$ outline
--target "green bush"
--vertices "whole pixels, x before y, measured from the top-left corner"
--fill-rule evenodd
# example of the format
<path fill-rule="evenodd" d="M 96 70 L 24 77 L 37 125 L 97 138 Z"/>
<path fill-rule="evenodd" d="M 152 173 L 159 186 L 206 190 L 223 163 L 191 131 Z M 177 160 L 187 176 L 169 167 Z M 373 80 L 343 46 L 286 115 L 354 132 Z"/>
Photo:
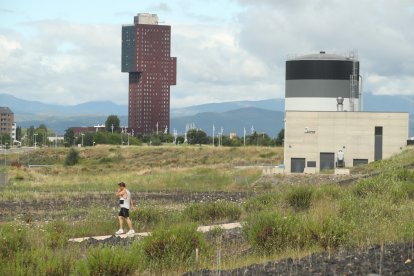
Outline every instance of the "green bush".
<path fill-rule="evenodd" d="M 275 193 L 268 193 L 260 195 L 259 195 L 246 201 L 243 205 L 244 209 L 248 212 L 256 212 L 275 209 L 275 207 L 277 207 L 280 202 L 280 198 L 279 194 Z"/>
<path fill-rule="evenodd" d="M 241 208 L 237 204 L 226 201 L 217 201 L 219 202 L 203 203 L 196 203 L 188 206 L 184 209 L 183 214 L 186 217 L 195 222 L 209 223 L 213 222 L 234 221 L 239 219 L 241 214 Z"/>
<path fill-rule="evenodd" d="M 289 205 L 290 206 L 296 211 L 301 211 L 309 209 L 311 205 L 313 197 L 313 189 L 309 187 L 303 186 L 295 188 L 294 188 L 289 192 L 288 192 L 286 200 Z"/>
<path fill-rule="evenodd" d="M 274 212 L 264 212 L 251 216 L 244 225 L 243 229 L 247 237 L 250 244 L 255 251 L 260 254 L 270 254 L 276 252 L 280 252 L 287 249 L 297 249 L 305 247 L 308 242 L 309 235 L 301 220 L 296 215 L 282 216 L 281 214 Z"/>
<path fill-rule="evenodd" d="M 138 261 L 137 260 L 138 256 L 131 254 L 131 251 L 124 248 L 120 248 L 116 247 L 112 248 L 108 247 L 100 247 L 94 248 L 89 250 L 87 258 L 84 264 L 78 264 L 78 271 L 80 270 L 86 272 L 85 270 L 88 270 L 88 275 L 130 275 L 134 273 L 137 268 Z"/>
<path fill-rule="evenodd" d="M 65 165 L 68 166 L 72 166 L 78 163 L 79 161 L 79 152 L 73 148 L 71 148 L 68 153 L 65 160 Z"/>
<path fill-rule="evenodd" d="M 202 233 L 198 232 L 195 224 L 184 224 L 182 225 L 176 225 L 168 228 L 162 227 L 158 228 L 148 237 L 143 240 L 142 248 L 147 267 L 154 269 L 161 270 L 170 268 L 183 266 L 188 267 L 195 263 L 195 251 L 197 247 L 201 252 L 207 248 L 205 239 Z"/>

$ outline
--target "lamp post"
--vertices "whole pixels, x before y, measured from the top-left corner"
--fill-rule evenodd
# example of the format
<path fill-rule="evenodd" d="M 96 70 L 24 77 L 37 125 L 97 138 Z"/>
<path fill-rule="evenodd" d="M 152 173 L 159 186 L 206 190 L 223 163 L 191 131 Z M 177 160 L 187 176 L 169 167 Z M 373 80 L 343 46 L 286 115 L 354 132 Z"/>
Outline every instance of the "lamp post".
<path fill-rule="evenodd" d="M 36 138 L 38 134 L 36 132 L 34 135 L 34 149 L 36 149 L 36 143 L 37 145 Z"/>
<path fill-rule="evenodd" d="M 4 148 L 4 166 L 6 166 L 6 152 L 8 143 L 5 143 Z"/>
<path fill-rule="evenodd" d="M 84 139 L 83 139 L 85 134 L 83 133 L 81 133 L 81 139 L 82 137 L 81 144 L 82 148 L 84 145 Z"/>

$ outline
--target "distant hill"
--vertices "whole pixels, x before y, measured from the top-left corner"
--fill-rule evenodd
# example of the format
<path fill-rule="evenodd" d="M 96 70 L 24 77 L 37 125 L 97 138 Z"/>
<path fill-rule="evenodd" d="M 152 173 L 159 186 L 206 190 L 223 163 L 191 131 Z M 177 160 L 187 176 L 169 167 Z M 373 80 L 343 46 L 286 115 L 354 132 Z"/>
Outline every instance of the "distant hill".
<path fill-rule="evenodd" d="M 374 95 L 370 93 L 363 93 L 363 99 L 364 111 L 375 111 L 382 112 L 380 111 L 389 112 L 407 112 L 414 115 L 414 96 L 396 95 L 397 96 L 381 95 Z"/>
<path fill-rule="evenodd" d="M 219 103 L 212 103 L 192 106 L 180 108 L 171 108 L 171 117 L 178 117 L 196 115 L 194 114 L 209 112 L 224 112 L 239 109 L 250 107 L 255 107 L 261 109 L 273 110 L 280 111 L 284 111 L 284 99 L 265 99 L 267 100 L 251 101 L 235 101 Z"/>
<path fill-rule="evenodd" d="M 186 124 L 195 123 L 197 128 L 201 128 L 211 135 L 213 123 L 218 131 L 222 126 L 226 134 L 233 131 L 243 135 L 243 127 L 249 134 L 252 124 L 258 132 L 265 132 L 275 137 L 283 126 L 284 99 L 269 99 L 257 101 L 236 101 L 220 103 L 212 103 L 171 109 L 171 132 L 175 127 L 181 134 L 185 129 Z M 122 126 L 127 124 L 127 105 L 118 105 L 108 101 L 98 101 L 69 106 L 47 104 L 37 101 L 29 101 L 20 99 L 8 94 L 0 94 L 0 106 L 8 106 L 15 114 L 15 119 L 19 126 L 26 127 L 32 125 L 37 126 L 43 123 L 60 134 L 70 126 L 90 126 L 104 123 L 108 115 L 113 114 L 120 116 Z M 364 111 L 383 111 L 410 112 L 410 136 L 414 136 L 414 96 L 390 96 L 374 95 L 370 93 L 364 93 L 363 101 L 364 105 Z"/>
<path fill-rule="evenodd" d="M 114 114 L 120 116 L 127 115 L 127 105 L 119 105 L 109 101 L 97 101 L 84 103 L 76 105 L 59 105 L 47 104 L 37 101 L 31 101 L 20 99 L 8 94 L 0 94 L 0 106 L 7 106 L 14 112 L 17 122 L 21 117 L 24 118 L 28 115 L 47 116 L 57 115 L 58 116 L 69 116 L 92 115 L 107 115 Z"/>
<path fill-rule="evenodd" d="M 245 128 L 247 134 L 250 134 L 252 125 L 257 132 L 264 132 L 273 137 L 275 137 L 283 127 L 284 123 L 284 112 L 280 111 L 275 111 L 252 107 L 248 107 L 224 112 L 210 112 L 200 113 L 190 116 L 176 117 L 171 119 L 171 129 L 177 129 L 179 133 L 185 131 L 186 125 L 194 123 L 196 128 L 200 128 L 201 129 L 210 135 L 212 135 L 213 129 L 213 124 L 215 127 L 215 135 L 223 128 L 224 132 L 227 136 L 230 132 L 235 132 L 240 136 L 242 136 Z"/>
<path fill-rule="evenodd" d="M 54 117 L 38 117 L 34 119 L 29 119 L 23 120 L 18 122 L 18 125 L 24 128 L 27 128 L 33 125 L 36 127 L 43 123 L 50 129 L 52 129 L 59 134 L 64 134 L 65 130 L 70 127 L 81 126 L 93 126 L 99 124 L 104 124 L 108 116 L 98 116 L 88 115 L 86 116 L 62 117 L 52 116 Z M 120 118 L 121 126 L 127 126 L 127 116 L 117 116 Z"/>

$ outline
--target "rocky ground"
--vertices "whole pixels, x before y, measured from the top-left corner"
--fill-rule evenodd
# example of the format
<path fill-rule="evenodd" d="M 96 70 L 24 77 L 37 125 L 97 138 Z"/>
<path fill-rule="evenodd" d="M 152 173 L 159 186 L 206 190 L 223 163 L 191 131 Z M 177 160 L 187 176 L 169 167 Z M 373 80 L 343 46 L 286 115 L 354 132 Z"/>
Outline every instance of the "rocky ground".
<path fill-rule="evenodd" d="M 190 276 L 229 275 L 414 275 L 413 243 L 407 243 L 405 244 L 395 244 L 380 246 L 375 246 L 365 250 L 341 251 L 330 254 L 326 252 L 315 254 L 296 260 L 290 258 L 276 261 L 271 261 L 261 264 L 255 264 L 248 266 L 230 270 L 213 270 L 205 269 L 193 272 L 188 272 L 183 275 Z"/>
<path fill-rule="evenodd" d="M 315 253 L 300 259 L 293 259 L 291 258 L 266 262 L 261 264 L 254 264 L 247 266 L 229 270 L 217 270 L 203 269 L 198 271 L 188 272 L 183 275 L 188 276 L 239 275 L 414 275 L 414 243 L 407 243 L 391 244 L 380 246 L 374 246 L 365 249 L 345 250 L 328 253 L 330 252 Z M 245 238 L 240 228 L 229 230 L 225 230 L 218 234 L 213 231 L 205 233 L 207 239 L 212 243 L 216 242 L 219 235 L 221 239 L 222 245 L 225 246 Z M 122 239 L 118 237 L 113 236 L 105 240 L 96 240 L 91 238 L 83 242 L 89 245 L 100 245 L 104 244 L 109 246 L 120 245 L 129 246 L 135 239 L 139 239 L 140 237 Z"/>

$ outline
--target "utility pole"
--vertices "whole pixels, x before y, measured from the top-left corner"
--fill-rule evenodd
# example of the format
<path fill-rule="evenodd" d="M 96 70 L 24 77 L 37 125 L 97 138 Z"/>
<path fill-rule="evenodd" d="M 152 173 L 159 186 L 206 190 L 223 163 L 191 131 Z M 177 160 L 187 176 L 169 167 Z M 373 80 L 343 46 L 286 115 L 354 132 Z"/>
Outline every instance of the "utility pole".
<path fill-rule="evenodd" d="M 214 141 L 215 130 L 215 126 L 213 123 L 213 136 L 212 134 L 213 142 L 213 148 L 215 146 Z"/>
<path fill-rule="evenodd" d="M 36 132 L 34 135 L 34 149 L 36 149 L 36 143 L 37 145 L 36 138 L 38 134 Z"/>
<path fill-rule="evenodd" d="M 243 137 L 244 141 L 244 146 L 246 146 L 246 129 L 244 126 L 244 139 Z"/>

